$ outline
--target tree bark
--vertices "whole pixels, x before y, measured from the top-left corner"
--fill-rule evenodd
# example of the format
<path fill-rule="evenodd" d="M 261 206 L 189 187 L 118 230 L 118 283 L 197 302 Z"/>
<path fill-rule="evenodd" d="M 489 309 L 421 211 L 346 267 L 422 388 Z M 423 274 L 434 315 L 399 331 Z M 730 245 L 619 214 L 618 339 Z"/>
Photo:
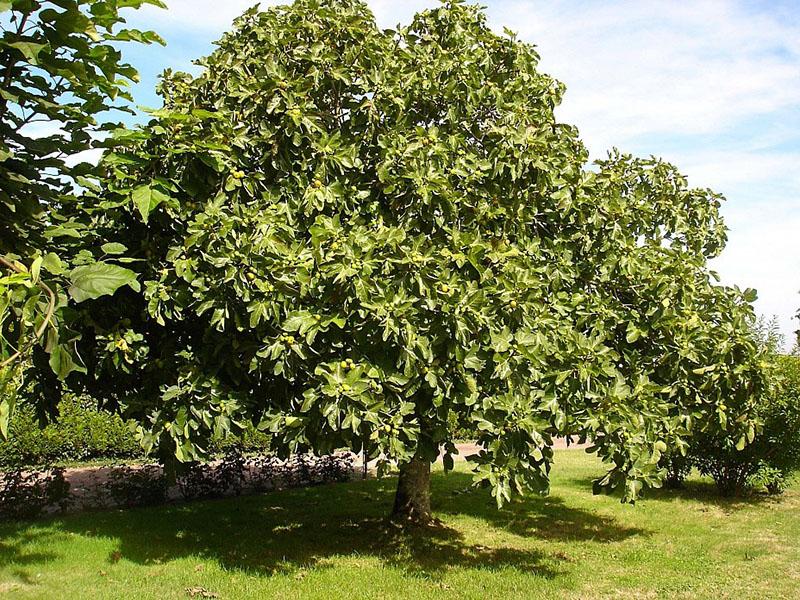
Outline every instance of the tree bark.
<path fill-rule="evenodd" d="M 393 521 L 418 525 L 422 525 L 430 523 L 432 519 L 430 497 L 430 481 L 431 463 L 427 460 L 416 455 L 410 462 L 400 466 L 398 482 L 392 517 Z"/>

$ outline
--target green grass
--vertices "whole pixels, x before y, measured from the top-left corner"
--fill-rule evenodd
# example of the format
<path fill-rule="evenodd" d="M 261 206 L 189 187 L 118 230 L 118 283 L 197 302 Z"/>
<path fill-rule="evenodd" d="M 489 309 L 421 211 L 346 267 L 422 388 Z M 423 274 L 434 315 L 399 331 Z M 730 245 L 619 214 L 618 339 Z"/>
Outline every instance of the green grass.
<path fill-rule="evenodd" d="M 795 598 L 800 597 L 800 487 L 796 486 L 778 500 L 727 501 L 716 498 L 709 483 L 693 479 L 685 492 L 653 492 L 635 507 L 621 505 L 615 498 L 591 496 L 589 480 L 603 470 L 595 459 L 579 451 L 559 451 L 554 469 L 552 494 L 546 498 L 531 498 L 497 511 L 485 490 L 462 493 L 471 479 L 464 471 L 434 476 L 434 505 L 442 525 L 429 531 L 407 534 L 388 526 L 383 518 L 392 503 L 392 480 L 360 482 L 286 491 L 266 495 L 133 510 L 87 513 L 32 523 L 6 524 L 0 527 L 0 596 L 16 598 L 189 598 L 188 587 L 227 598 L 490 598 Z"/>

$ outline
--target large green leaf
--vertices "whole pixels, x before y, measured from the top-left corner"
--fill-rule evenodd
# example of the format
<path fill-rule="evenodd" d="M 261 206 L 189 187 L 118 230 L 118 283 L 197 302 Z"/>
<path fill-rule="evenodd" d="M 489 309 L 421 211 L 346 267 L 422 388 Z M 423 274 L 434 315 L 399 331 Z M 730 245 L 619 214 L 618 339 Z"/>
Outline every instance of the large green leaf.
<path fill-rule="evenodd" d="M 37 66 L 38 62 L 38 56 L 44 49 L 48 47 L 48 44 L 39 44 L 31 42 L 20 41 L 7 44 L 7 46 L 13 47 L 21 52 L 28 61 Z"/>
<path fill-rule="evenodd" d="M 49 364 L 54 373 L 63 381 L 73 372 L 86 373 L 86 368 L 75 361 L 71 349 L 62 345 L 57 345 L 52 348 L 50 355 Z"/>
<path fill-rule="evenodd" d="M 150 213 L 160 204 L 169 200 L 168 196 L 158 189 L 148 184 L 135 188 L 131 194 L 132 199 L 142 217 L 143 221 L 146 223 L 148 222 Z"/>
<path fill-rule="evenodd" d="M 77 267 L 71 271 L 69 278 L 71 283 L 69 290 L 70 296 L 77 302 L 82 302 L 89 299 L 95 299 L 107 295 L 112 295 L 120 288 L 126 285 L 130 286 L 134 291 L 140 291 L 141 287 L 137 280 L 137 273 L 122 267 L 102 262 L 98 262 L 90 265 Z"/>
<path fill-rule="evenodd" d="M 117 255 L 124 254 L 128 250 L 125 245 L 117 242 L 109 242 L 101 246 L 102 251 L 106 254 L 111 255 Z"/>

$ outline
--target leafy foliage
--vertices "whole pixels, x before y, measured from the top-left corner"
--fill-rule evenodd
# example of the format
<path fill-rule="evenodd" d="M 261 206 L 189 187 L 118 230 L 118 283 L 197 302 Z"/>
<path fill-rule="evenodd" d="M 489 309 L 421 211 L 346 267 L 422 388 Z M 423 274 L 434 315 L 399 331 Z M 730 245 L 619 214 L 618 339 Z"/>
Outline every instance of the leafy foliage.
<path fill-rule="evenodd" d="M 149 4 L 165 6 L 158 0 L 10 0 L 0 3 L 0 269 L 0 397 L 0 432 L 5 436 L 16 389 L 21 384 L 19 360 L 27 358 L 29 348 L 40 339 L 54 371 L 62 378 L 84 369 L 73 349 L 75 339 L 61 313 L 68 300 L 61 290 L 67 286 L 75 302 L 115 292 L 122 285 L 138 286 L 134 272 L 103 260 L 103 256 L 83 247 L 82 252 L 71 248 L 84 232 L 84 222 L 71 220 L 63 213 L 74 211 L 81 188 L 96 187 L 97 165 L 86 161 L 115 124 L 101 122 L 100 116 L 111 110 L 128 110 L 129 84 L 137 80 L 137 72 L 120 58 L 119 42 L 162 43 L 157 34 L 119 27 L 125 23 L 120 10 Z M 46 277 L 53 289 L 41 281 Z"/>
<path fill-rule="evenodd" d="M 116 0 L 14 0 L 1 3 L 3 29 L 0 41 L 0 137 L 0 251 L 20 253 L 41 248 L 47 238 L 75 234 L 76 230 L 46 231 L 41 225 L 59 226 L 58 218 L 43 222 L 44 213 L 75 202 L 76 184 L 83 185 L 83 178 L 94 174 L 94 166 L 80 160 L 81 154 L 96 147 L 97 134 L 109 128 L 98 123 L 96 116 L 113 108 L 124 108 L 117 100 L 131 100 L 127 84 L 138 79 L 135 69 L 121 61 L 121 53 L 115 46 L 117 42 L 162 42 L 154 33 L 117 28 L 124 20 L 120 13 L 121 6 L 137 8 L 144 4 L 164 5 L 158 0 L 134 0 L 121 3 Z"/>
<path fill-rule="evenodd" d="M 117 416 L 99 411 L 88 403 L 74 398 L 66 398 L 59 406 L 60 418 L 42 429 L 31 407 L 23 405 L 16 410 L 11 420 L 9 440 L 0 441 L 0 467 L 34 467 L 71 461 L 104 460 L 140 458 L 143 453 L 128 424 Z"/>
<path fill-rule="evenodd" d="M 87 358 L 88 376 L 69 380 L 138 421 L 143 445 L 191 462 L 207 454 L 209 442 L 252 422 L 271 435 L 271 445 L 284 455 L 309 449 L 323 455 L 343 446 L 381 460 L 380 465 L 434 459 L 443 448 L 446 468 L 452 468 L 451 413 L 479 432 L 475 482 L 489 484 L 499 505 L 524 490 L 547 491 L 554 435 L 574 434 L 591 439 L 610 467 L 595 491 L 622 488 L 625 500 L 633 500 L 644 486 L 661 484 L 660 455 L 670 447 L 685 447 L 688 431 L 712 424 L 747 442 L 755 433 L 753 402 L 765 385 L 758 349 L 748 333 L 755 293 L 716 285 L 706 264 L 726 243 L 717 194 L 692 188 L 674 167 L 655 159 L 638 159 L 614 152 L 591 168 L 575 128 L 557 122 L 553 112 L 565 88 L 538 70 L 534 47 L 490 31 L 480 10 L 455 1 L 417 15 L 408 27 L 382 32 L 365 4 L 356 0 L 299 0 L 290 6 L 245 12 L 196 76 L 167 72 L 160 88 L 165 103 L 145 128 L 115 132 L 103 187 L 84 197 L 94 220 L 82 239 L 87 245 L 122 244 L 145 291 L 120 288 L 114 297 L 84 302 L 80 347 Z"/>
<path fill-rule="evenodd" d="M 713 477 L 722 493 L 728 495 L 740 494 L 750 486 L 765 487 L 775 492 L 782 490 L 786 479 L 790 474 L 800 468 L 800 358 L 792 356 L 778 356 L 774 359 L 776 364 L 775 383 L 772 393 L 762 398 L 755 410 L 761 425 L 753 441 L 745 447 L 737 447 L 736 440 L 732 439 L 723 432 L 708 432 L 692 441 L 690 454 L 700 471 Z"/>
<path fill-rule="evenodd" d="M 124 421 L 117 415 L 97 408 L 94 401 L 67 396 L 59 405 L 58 418 L 42 428 L 32 407 L 24 403 L 16 408 L 10 422 L 8 440 L 0 440 L 0 468 L 39 468 L 48 465 L 101 460 L 106 462 L 140 460 L 146 457 L 129 423 Z M 215 441 L 210 450 L 215 457 L 234 451 L 251 454 L 255 453 L 262 454 L 269 452 L 269 438 L 251 426 L 237 436 Z"/>
<path fill-rule="evenodd" d="M 758 421 L 754 438 L 747 443 L 731 435 L 729 431 L 718 427 L 707 427 L 691 438 L 689 450 L 684 453 L 672 452 L 661 460 L 668 471 L 668 481 L 678 488 L 693 467 L 698 467 L 701 472 L 714 478 L 721 493 L 725 495 L 739 495 L 750 489 L 765 489 L 770 493 L 779 493 L 785 488 L 787 479 L 792 472 L 800 468 L 800 357 L 779 355 L 783 342 L 776 317 L 769 321 L 761 318 L 753 325 L 751 334 L 755 342 L 762 348 L 769 366 L 770 388 L 757 404 L 755 411 Z"/>

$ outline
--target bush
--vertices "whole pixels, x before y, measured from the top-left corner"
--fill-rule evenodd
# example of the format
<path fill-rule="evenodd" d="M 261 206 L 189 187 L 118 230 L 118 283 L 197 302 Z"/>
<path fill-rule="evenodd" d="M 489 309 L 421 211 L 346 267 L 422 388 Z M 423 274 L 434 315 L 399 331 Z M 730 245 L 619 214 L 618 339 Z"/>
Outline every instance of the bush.
<path fill-rule="evenodd" d="M 230 452 L 234 451 L 246 454 L 251 454 L 255 453 L 262 454 L 268 452 L 270 445 L 270 437 L 250 424 L 247 424 L 243 431 L 237 436 L 230 436 L 226 438 L 217 439 L 213 440 L 210 446 L 210 455 L 223 457 Z"/>
<path fill-rule="evenodd" d="M 668 489 L 683 489 L 685 479 L 689 474 L 693 467 L 693 462 L 691 456 L 687 455 L 685 456 L 677 452 L 663 456 L 658 466 L 665 468 L 666 474 L 664 481 L 664 487 Z"/>
<path fill-rule="evenodd" d="M 207 498 L 222 497 L 226 495 L 240 495 L 246 482 L 247 463 L 244 457 L 238 450 L 233 449 L 228 451 L 222 459 L 217 464 L 211 465 L 207 463 L 192 463 L 186 466 L 183 474 L 176 479 L 183 499 L 190 500 L 200 498 Z"/>
<path fill-rule="evenodd" d="M 128 423 L 119 416 L 96 408 L 92 402 L 72 397 L 65 399 L 59 406 L 60 413 L 58 419 L 41 428 L 31 406 L 22 405 L 17 407 L 11 420 L 8 440 L 0 440 L 0 468 L 32 467 L 69 462 L 83 462 L 95 460 L 116 461 L 142 459 L 146 456 Z M 239 437 L 214 440 L 211 448 L 211 455 L 222 456 L 233 450 L 245 453 L 263 453 L 269 449 L 269 437 L 252 426 L 248 426 Z"/>
<path fill-rule="evenodd" d="M 748 481 L 748 486 L 752 489 L 765 491 L 771 495 L 775 495 L 783 493 L 787 486 L 787 474 L 779 469 L 763 463 L 756 472 Z"/>
<path fill-rule="evenodd" d="M 111 500 L 113 506 L 122 506 L 130 508 L 141 506 L 154 506 L 162 503 L 167 499 L 168 484 L 161 468 L 155 465 L 146 465 L 137 467 L 124 466 L 115 468 L 110 472 L 108 480 L 104 486 L 105 492 Z"/>
<path fill-rule="evenodd" d="M 64 477 L 63 469 L 54 468 L 36 472 L 32 472 L 16 469 L 0 474 L 0 519 L 9 520 L 37 517 L 44 509 L 53 506 L 59 506 L 63 509 L 67 501 L 69 490 L 69 486 Z"/>
<path fill-rule="evenodd" d="M 100 459 L 129 459 L 143 457 L 143 452 L 127 423 L 118 416 L 100 410 L 77 398 L 67 398 L 60 405 L 60 414 L 57 420 L 41 428 L 32 408 L 24 405 L 18 407 L 11 421 L 8 440 L 0 441 L 0 467 L 36 466 L 74 461 L 86 461 Z"/>
<path fill-rule="evenodd" d="M 456 412 L 450 412 L 448 416 L 448 427 L 450 438 L 454 441 L 472 441 L 476 440 L 479 434 L 475 425 L 475 424 L 463 418 Z"/>
<path fill-rule="evenodd" d="M 738 495 L 749 489 L 762 488 L 771 493 L 780 493 L 789 475 L 800 467 L 800 356 L 777 356 L 775 360 L 775 379 L 772 393 L 765 397 L 757 408 L 757 415 L 763 425 L 752 441 L 743 448 L 737 449 L 738 440 L 726 436 L 720 431 L 698 435 L 692 442 L 690 456 L 692 462 L 702 473 L 713 477 L 722 495 Z"/>
<path fill-rule="evenodd" d="M 194 463 L 187 465 L 183 473 L 176 479 L 182 497 L 187 500 L 202 498 L 213 498 L 240 494 L 244 491 L 255 492 L 284 487 L 297 487 L 347 481 L 352 477 L 354 466 L 353 456 L 348 453 L 337 453 L 320 457 L 303 454 L 295 456 L 287 460 L 281 460 L 273 456 L 246 457 L 236 450 L 231 450 L 220 460 L 214 463 Z"/>

